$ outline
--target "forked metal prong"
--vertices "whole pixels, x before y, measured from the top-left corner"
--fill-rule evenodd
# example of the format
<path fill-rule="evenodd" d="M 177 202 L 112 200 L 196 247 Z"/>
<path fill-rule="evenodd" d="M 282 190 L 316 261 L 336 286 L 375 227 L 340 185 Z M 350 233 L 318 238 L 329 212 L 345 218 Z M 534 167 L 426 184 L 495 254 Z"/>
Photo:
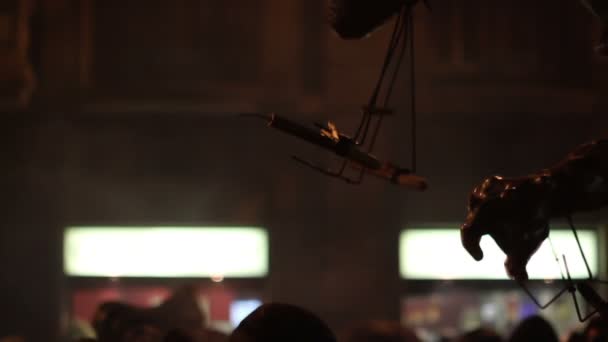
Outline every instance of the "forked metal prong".
<path fill-rule="evenodd" d="M 598 313 L 598 310 L 596 309 L 589 313 L 585 316 L 583 317 L 581 314 L 581 312 L 575 292 L 572 292 L 571 294 L 574 302 L 577 315 L 578 318 L 581 323 L 586 321 L 591 317 L 597 313 Z"/>
<path fill-rule="evenodd" d="M 593 279 L 593 275 L 590 267 L 588 263 L 585 255 L 580 242 L 577 231 L 573 223 L 572 218 L 571 216 L 567 216 L 567 219 L 574 236 L 580 253 L 585 265 L 586 269 L 588 273 L 588 277 L 590 280 Z M 565 261 L 565 255 L 564 257 L 564 263 Z"/>
<path fill-rule="evenodd" d="M 569 291 L 570 288 L 567 286 L 563 288 L 555 295 L 545 304 L 541 304 L 538 300 L 532 293 L 525 284 L 519 282 L 520 287 L 521 287 L 528 296 L 534 303 L 539 309 L 545 309 L 551 305 L 558 299 L 567 291 Z"/>
<path fill-rule="evenodd" d="M 568 281 L 571 285 L 569 285 L 573 288 L 568 292 L 570 292 L 574 303 L 577 316 L 580 322 L 584 322 L 594 315 L 599 311 L 596 309 L 591 312 L 587 314 L 583 317 L 581 314 L 581 311 L 576 294 L 576 287 L 574 287 L 573 283 L 565 255 L 562 255 L 563 260 L 567 275 Z"/>
<path fill-rule="evenodd" d="M 326 169 L 294 155 L 292 159 L 316 171 L 328 176 L 340 179 L 344 181 L 349 184 L 358 185 L 362 183 L 363 177 L 363 173 L 360 173 L 358 178 L 355 179 L 344 176 L 345 165 L 340 168 L 340 171 L 337 172 Z"/>

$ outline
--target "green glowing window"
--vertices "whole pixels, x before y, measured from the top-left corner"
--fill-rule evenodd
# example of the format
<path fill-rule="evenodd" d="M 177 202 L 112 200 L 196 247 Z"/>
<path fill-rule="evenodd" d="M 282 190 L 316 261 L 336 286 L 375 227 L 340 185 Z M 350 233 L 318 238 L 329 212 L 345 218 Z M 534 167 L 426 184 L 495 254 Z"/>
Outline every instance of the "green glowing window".
<path fill-rule="evenodd" d="M 265 229 L 245 227 L 68 227 L 64 234 L 64 271 L 69 276 L 115 277 L 185 277 L 189 278 L 204 277 L 229 277 L 246 278 L 265 277 L 268 272 L 268 237 Z"/>
<path fill-rule="evenodd" d="M 508 279 L 504 267 L 505 255 L 488 235 L 482 237 L 481 246 L 484 252 L 484 259 L 478 263 L 462 248 L 459 229 L 408 229 L 401 233 L 399 244 L 400 273 L 402 278 L 413 279 Z M 568 230 L 552 230 L 550 236 L 555 252 L 559 256 L 565 253 L 572 278 L 587 278 L 587 272 L 572 232 Z M 539 249 L 533 256 L 527 266 L 528 274 L 531 279 L 561 279 L 560 267 L 557 263 L 549 241 L 545 240 Z M 580 230 L 578 234 L 589 265 L 595 276 L 598 270 L 598 249 L 597 232 L 590 230 Z"/>

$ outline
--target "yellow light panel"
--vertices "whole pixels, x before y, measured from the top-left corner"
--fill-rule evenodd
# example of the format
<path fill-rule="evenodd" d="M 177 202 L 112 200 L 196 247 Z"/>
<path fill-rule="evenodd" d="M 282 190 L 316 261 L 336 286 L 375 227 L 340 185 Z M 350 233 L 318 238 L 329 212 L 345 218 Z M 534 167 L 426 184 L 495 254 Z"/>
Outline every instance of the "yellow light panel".
<path fill-rule="evenodd" d="M 64 269 L 66 274 L 72 276 L 129 277 L 218 277 L 265 277 L 268 272 L 268 237 L 265 229 L 244 227 L 68 227 L 64 234 Z"/>
<path fill-rule="evenodd" d="M 459 279 L 508 279 L 504 266 L 505 255 L 496 244 L 492 238 L 487 235 L 482 238 L 481 247 L 484 253 L 484 259 L 478 262 L 473 259 L 462 246 L 459 229 L 409 229 L 402 232 L 400 238 L 400 273 L 402 278 L 413 279 L 440 279 L 444 280 Z M 561 255 L 565 253 L 570 272 L 573 278 L 587 278 L 587 272 L 572 232 L 568 230 L 552 230 L 550 236 L 556 253 L 561 260 Z M 561 279 L 560 267 L 556 261 L 549 242 L 545 240 L 539 249 L 532 257 L 528 264 L 527 269 L 530 279 Z M 593 274 L 597 276 L 598 264 L 598 245 L 596 232 L 589 230 L 580 230 L 578 234 L 584 252 Z"/>

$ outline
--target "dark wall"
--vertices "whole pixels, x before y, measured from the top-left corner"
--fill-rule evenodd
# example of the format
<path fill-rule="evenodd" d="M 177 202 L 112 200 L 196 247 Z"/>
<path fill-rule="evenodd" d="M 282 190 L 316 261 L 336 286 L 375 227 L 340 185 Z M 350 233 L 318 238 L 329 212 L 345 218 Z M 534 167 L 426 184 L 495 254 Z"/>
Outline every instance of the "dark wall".
<path fill-rule="evenodd" d="M 2 130 L 2 168 L 3 218 L 0 230 L 0 280 L 2 291 L 0 298 L 0 305 L 3 309 L 0 327 L 0 334 L 28 333 L 33 340 L 40 340 L 47 336 L 56 336 L 59 329 L 62 293 L 60 268 L 61 262 L 61 247 L 60 222 L 62 196 L 60 179 L 49 164 L 55 162 L 60 151 L 53 149 L 46 150 L 57 154 L 41 158 L 39 140 L 43 134 L 38 123 L 7 116 L 3 121 Z"/>

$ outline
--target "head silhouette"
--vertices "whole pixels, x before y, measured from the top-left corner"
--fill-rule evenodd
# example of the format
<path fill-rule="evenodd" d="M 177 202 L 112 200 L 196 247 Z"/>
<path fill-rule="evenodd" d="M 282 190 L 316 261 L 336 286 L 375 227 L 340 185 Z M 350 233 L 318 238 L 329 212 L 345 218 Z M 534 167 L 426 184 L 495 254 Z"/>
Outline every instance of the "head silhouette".
<path fill-rule="evenodd" d="M 457 339 L 457 342 L 500 342 L 504 340 L 493 330 L 486 328 L 478 328 L 465 333 Z"/>
<path fill-rule="evenodd" d="M 286 341 L 295 342 L 337 342 L 334 334 L 324 322 L 314 314 L 302 308 L 293 305 L 278 303 L 269 303 L 261 306 L 244 319 L 235 330 L 230 337 L 229 342 L 282 342 Z"/>
<path fill-rule="evenodd" d="M 527 318 L 520 322 L 518 326 L 514 329 L 508 341 L 535 341 L 558 342 L 559 339 L 552 325 L 542 317 L 535 315 Z"/>
<path fill-rule="evenodd" d="M 416 335 L 410 330 L 402 326 L 399 322 L 385 321 L 371 321 L 359 325 L 349 330 L 344 341 L 347 342 L 418 342 L 420 341 Z"/>
<path fill-rule="evenodd" d="M 584 342 L 593 342 L 608 341 L 608 321 L 600 317 L 595 317 L 591 319 L 585 328 L 584 333 Z"/>

